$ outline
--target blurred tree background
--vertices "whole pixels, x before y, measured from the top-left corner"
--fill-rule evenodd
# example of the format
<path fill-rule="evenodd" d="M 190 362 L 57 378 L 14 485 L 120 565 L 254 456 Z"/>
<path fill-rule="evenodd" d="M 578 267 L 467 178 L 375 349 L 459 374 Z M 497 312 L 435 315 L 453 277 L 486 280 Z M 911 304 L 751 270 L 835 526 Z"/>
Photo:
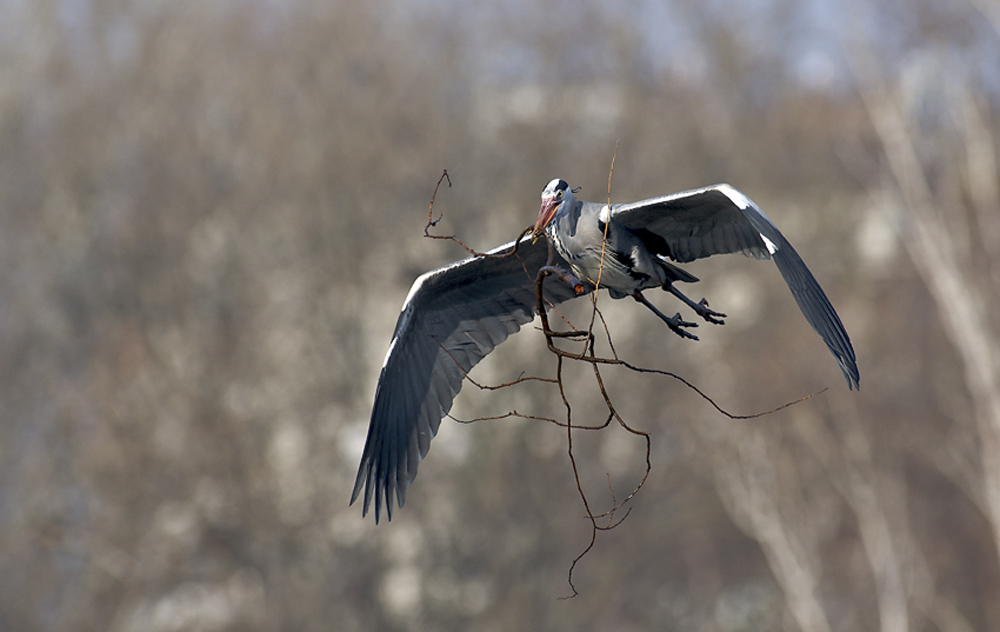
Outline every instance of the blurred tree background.
<path fill-rule="evenodd" d="M 996 131 L 1000 122 L 1000 12 L 993 0 L 507 1 L 492 3 L 314 0 L 2 0 L 0 15 L 0 630 L 590 630 L 1000 630 L 1000 203 Z M 632 362 L 683 374 L 733 413 L 752 414 L 830 386 L 810 401 L 754 421 L 727 420 L 682 384 L 660 377 L 605 371 L 609 391 L 629 423 L 652 434 L 651 475 L 621 527 L 603 534 L 574 572 L 580 596 L 568 601 L 567 570 L 591 537 L 566 454 L 566 432 L 549 424 L 507 420 L 460 425 L 446 419 L 403 510 L 379 528 L 348 503 L 381 360 L 409 284 L 421 272 L 465 255 L 456 245 L 421 239 L 430 192 L 444 167 L 455 182 L 437 196 L 443 229 L 482 249 L 507 241 L 535 218 L 540 188 L 554 176 L 584 187 L 583 199 L 602 200 L 617 139 L 621 139 L 611 197 L 620 202 L 726 181 L 753 197 L 796 245 L 837 306 L 858 351 L 863 391 L 852 394 L 770 264 L 729 256 L 688 266 L 705 280 L 691 291 L 731 317 L 725 327 L 701 326 L 699 343 L 680 340 L 633 302 L 602 300 L 619 353 Z M 585 489 L 598 512 L 632 489 L 644 472 L 644 441 L 614 427 L 573 437 Z M 553 371 L 554 360 L 530 326 L 507 342 L 473 374 L 487 384 Z M 486 394 L 467 384 L 453 412 L 460 419 L 517 410 L 558 415 L 558 395 L 545 384 Z M 598 423 L 592 373 L 580 366 L 569 371 L 576 423 Z"/>

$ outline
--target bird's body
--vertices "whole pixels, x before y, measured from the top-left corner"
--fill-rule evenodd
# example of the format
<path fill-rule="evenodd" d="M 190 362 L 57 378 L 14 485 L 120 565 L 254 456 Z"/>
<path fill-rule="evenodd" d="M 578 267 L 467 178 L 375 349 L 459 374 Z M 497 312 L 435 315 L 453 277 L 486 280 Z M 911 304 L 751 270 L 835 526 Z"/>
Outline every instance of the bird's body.
<path fill-rule="evenodd" d="M 659 312 L 641 293 L 659 287 L 677 296 L 706 321 L 722 325 L 724 314 L 711 311 L 704 300 L 696 304 L 673 286 L 674 281 L 693 283 L 699 279 L 674 265 L 717 254 L 740 252 L 750 257 L 774 260 L 806 319 L 833 352 L 851 389 L 859 385 L 859 375 L 851 342 L 837 314 L 812 274 L 777 228 L 749 198 L 728 185 L 718 185 L 623 205 L 605 205 L 576 200 L 566 182 L 556 179 L 545 187 L 534 235 L 521 238 L 514 257 L 473 257 L 425 274 L 416 280 L 404 305 L 380 375 L 368 435 L 351 500 L 352 504 L 364 488 L 364 513 L 374 497 L 376 523 L 384 500 L 390 520 L 394 494 L 400 506 L 443 416 L 447 414 L 465 376 L 485 355 L 536 315 L 535 280 L 540 267 L 551 264 L 569 268 L 581 281 L 583 291 L 554 280 L 544 285 L 545 300 L 552 306 L 598 288 L 606 288 L 614 299 L 630 296 L 643 303 L 681 337 L 697 339 L 685 329 L 697 325 Z M 491 254 L 508 252 L 514 242 L 495 249 Z M 543 230 L 547 239 L 536 239 Z"/>
<path fill-rule="evenodd" d="M 545 234 L 560 257 L 566 262 L 577 277 L 596 283 L 600 279 L 601 287 L 608 290 L 614 299 L 633 295 L 635 291 L 661 287 L 670 281 L 698 282 L 697 278 L 651 253 L 636 234 L 624 228 L 615 221 L 606 222 L 609 206 L 575 199 L 566 204 L 566 211 L 557 215 L 545 227 Z"/>

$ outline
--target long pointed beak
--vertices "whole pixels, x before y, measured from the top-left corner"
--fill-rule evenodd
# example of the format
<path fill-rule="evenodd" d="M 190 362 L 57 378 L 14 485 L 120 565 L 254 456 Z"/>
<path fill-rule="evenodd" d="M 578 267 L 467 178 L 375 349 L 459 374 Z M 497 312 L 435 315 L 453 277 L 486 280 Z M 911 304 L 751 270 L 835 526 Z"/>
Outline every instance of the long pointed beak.
<path fill-rule="evenodd" d="M 560 203 L 558 199 L 554 197 L 543 199 L 534 229 L 533 234 L 538 235 L 542 233 L 555 215 Z"/>

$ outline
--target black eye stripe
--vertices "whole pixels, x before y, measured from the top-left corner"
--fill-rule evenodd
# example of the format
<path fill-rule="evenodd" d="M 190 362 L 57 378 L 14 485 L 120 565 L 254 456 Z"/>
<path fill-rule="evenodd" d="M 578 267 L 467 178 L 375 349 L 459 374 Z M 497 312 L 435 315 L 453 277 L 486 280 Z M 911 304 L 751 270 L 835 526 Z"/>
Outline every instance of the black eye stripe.
<path fill-rule="evenodd" d="M 546 186 L 543 191 L 543 196 L 563 197 L 563 194 L 570 190 L 568 183 L 566 181 L 559 179 L 552 179 Z"/>

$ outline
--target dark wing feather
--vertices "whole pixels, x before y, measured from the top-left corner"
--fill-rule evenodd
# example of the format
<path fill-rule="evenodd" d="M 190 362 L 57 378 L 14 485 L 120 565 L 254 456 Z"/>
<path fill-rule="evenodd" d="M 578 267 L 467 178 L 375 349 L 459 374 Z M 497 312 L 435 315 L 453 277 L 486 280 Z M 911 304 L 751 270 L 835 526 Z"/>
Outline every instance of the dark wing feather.
<path fill-rule="evenodd" d="M 770 258 L 770 253 L 761 235 L 769 238 L 778 231 L 751 201 L 727 184 L 708 187 L 613 207 L 613 220 L 638 234 L 652 251 L 683 263 L 714 255 L 739 252 L 760 259 Z M 753 213 L 738 206 L 731 195 L 748 204 L 748 208 L 756 212 L 769 228 L 762 233 L 750 217 Z"/>
<path fill-rule="evenodd" d="M 535 317 L 536 297 L 533 280 L 548 258 L 548 241 L 543 237 L 533 244 L 530 237 L 522 238 L 516 256 L 505 258 L 470 258 L 425 274 L 416 280 L 401 312 L 378 382 L 368 434 L 351 501 L 355 501 L 364 487 L 364 515 L 374 498 L 376 524 L 385 500 L 387 517 L 391 519 L 393 495 L 402 508 L 407 488 L 416 475 L 419 462 L 426 454 L 443 416 L 449 411 L 466 373 L 493 349 Z M 572 287 L 551 279 L 545 283 L 545 297 L 554 304 L 576 297 Z M 489 253 L 509 252 L 513 241 Z M 558 256 L 556 263 L 566 266 Z"/>
<path fill-rule="evenodd" d="M 680 262 L 685 262 L 714 255 L 739 252 L 759 259 L 772 258 L 810 325 L 821 336 L 840 366 L 850 388 L 859 388 L 859 373 L 852 344 L 836 312 L 817 281 L 794 249 L 770 220 L 748 197 L 729 185 L 722 184 L 614 207 L 612 214 L 615 221 L 639 235 L 650 250 Z"/>

